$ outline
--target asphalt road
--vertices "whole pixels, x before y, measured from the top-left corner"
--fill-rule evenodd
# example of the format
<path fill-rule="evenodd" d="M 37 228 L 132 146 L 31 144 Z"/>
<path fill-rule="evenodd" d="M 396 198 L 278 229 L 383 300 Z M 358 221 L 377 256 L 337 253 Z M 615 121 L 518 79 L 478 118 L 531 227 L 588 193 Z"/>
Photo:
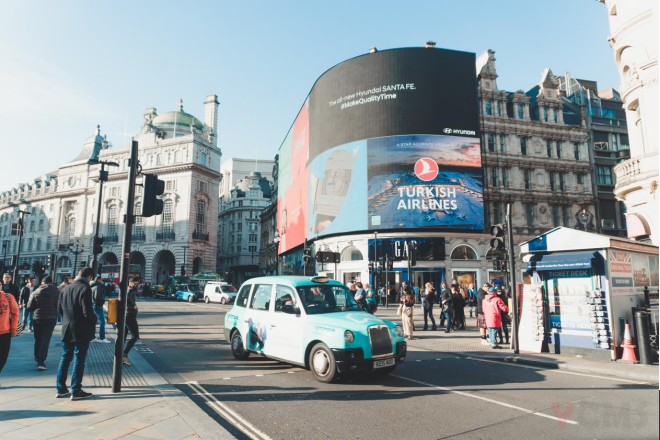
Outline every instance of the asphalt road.
<path fill-rule="evenodd" d="M 410 348 L 406 361 L 390 376 L 352 375 L 328 385 L 316 382 L 309 371 L 253 355 L 246 362 L 235 361 L 223 336 L 224 315 L 229 306 L 169 302 L 164 300 L 146 300 L 140 304 L 139 324 L 143 345 L 137 346 L 153 367 L 171 383 L 188 394 L 193 401 L 239 438 L 272 439 L 421 439 L 566 438 L 587 439 L 659 438 L 659 408 L 657 387 L 623 380 L 486 361 L 458 354 Z"/>

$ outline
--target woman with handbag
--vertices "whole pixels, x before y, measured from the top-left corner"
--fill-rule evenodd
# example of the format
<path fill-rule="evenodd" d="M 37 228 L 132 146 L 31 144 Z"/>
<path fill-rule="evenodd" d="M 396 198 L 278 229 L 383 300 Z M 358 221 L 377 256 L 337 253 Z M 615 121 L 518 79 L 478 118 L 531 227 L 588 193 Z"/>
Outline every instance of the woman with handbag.
<path fill-rule="evenodd" d="M 0 291 L 0 373 L 1 373 L 6 363 L 11 345 L 11 338 L 16 337 L 18 333 L 19 313 L 19 307 L 13 295 L 6 294 L 4 291 Z"/>
<path fill-rule="evenodd" d="M 399 312 L 402 317 L 402 321 L 404 333 L 404 337 L 407 339 L 412 339 L 414 329 L 413 312 L 415 301 L 415 295 L 411 288 L 410 289 L 405 281 L 402 288 L 401 303 L 399 307 Z"/>

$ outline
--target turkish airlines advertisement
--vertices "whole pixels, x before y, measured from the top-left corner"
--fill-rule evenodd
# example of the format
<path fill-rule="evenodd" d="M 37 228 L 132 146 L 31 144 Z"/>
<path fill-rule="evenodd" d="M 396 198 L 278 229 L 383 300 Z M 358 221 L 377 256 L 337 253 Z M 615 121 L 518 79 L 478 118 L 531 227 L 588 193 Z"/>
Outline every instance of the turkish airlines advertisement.
<path fill-rule="evenodd" d="M 301 244 L 304 240 L 330 234 L 391 229 L 421 229 L 482 231 L 484 227 L 483 185 L 475 60 L 475 54 L 441 49 L 407 48 L 383 51 L 350 59 L 330 69 L 318 79 L 279 150 L 278 199 L 278 229 L 281 238 L 279 252 L 283 253 Z"/>

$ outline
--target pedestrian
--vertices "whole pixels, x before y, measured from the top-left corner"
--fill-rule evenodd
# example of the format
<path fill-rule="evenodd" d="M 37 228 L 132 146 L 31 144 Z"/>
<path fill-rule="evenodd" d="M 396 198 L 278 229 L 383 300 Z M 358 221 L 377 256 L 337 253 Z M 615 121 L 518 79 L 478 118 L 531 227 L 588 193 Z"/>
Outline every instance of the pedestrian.
<path fill-rule="evenodd" d="M 401 312 L 404 334 L 404 338 L 411 339 L 414 331 L 414 327 L 413 310 L 415 302 L 415 297 L 413 291 L 405 280 L 402 284 L 401 293 Z"/>
<path fill-rule="evenodd" d="M 358 304 L 361 310 L 368 311 L 368 307 L 366 298 L 367 294 L 366 290 L 363 288 L 363 284 L 360 282 L 356 282 L 353 286 L 356 290 L 354 297 L 355 300 Z"/>
<path fill-rule="evenodd" d="M 488 330 L 491 348 L 494 349 L 501 349 L 497 342 L 497 334 L 502 325 L 501 312 L 508 312 L 508 306 L 496 295 L 497 291 L 495 288 L 491 287 L 483 301 L 482 306 Z"/>
<path fill-rule="evenodd" d="M 504 344 L 509 345 L 509 331 L 508 326 L 511 322 L 508 312 L 500 311 L 501 317 L 501 327 L 498 333 L 499 340 L 499 344 Z M 505 290 L 500 286 L 497 291 L 497 297 L 501 299 L 504 304 L 508 305 L 508 299 Z M 507 342 L 503 342 L 503 332 L 505 337 L 506 341 Z"/>
<path fill-rule="evenodd" d="M 12 274 L 6 272 L 3 276 L 2 286 L 1 290 L 8 294 L 13 295 L 14 301 L 18 304 L 20 295 L 18 286 L 12 283 Z"/>
<path fill-rule="evenodd" d="M 453 304 L 453 295 L 452 291 L 456 288 L 452 285 L 451 289 L 444 289 L 441 294 L 441 314 L 440 318 L 442 327 L 445 320 L 447 324 L 446 326 L 445 333 L 450 333 L 452 326 Z"/>
<path fill-rule="evenodd" d="M 72 283 L 68 284 L 60 294 L 58 309 L 63 318 L 62 323 L 62 354 L 57 375 L 57 391 L 56 398 L 63 398 L 71 395 L 71 400 L 80 400 L 91 397 L 92 393 L 82 391 L 82 384 L 84 373 L 86 357 L 90 341 L 94 339 L 94 334 L 96 322 L 96 317 L 94 313 L 90 283 L 94 278 L 94 270 L 88 266 L 81 269 Z M 67 387 L 67 379 L 69 367 L 73 359 L 73 371 L 71 379 L 71 393 Z"/>
<path fill-rule="evenodd" d="M 94 306 L 94 312 L 97 318 L 99 328 L 98 335 L 95 328 L 95 333 L 99 336 L 92 342 L 107 343 L 111 343 L 111 340 L 106 339 L 105 332 L 105 318 L 104 314 L 105 294 L 105 288 L 102 277 L 97 275 L 96 280 L 90 286 L 92 293 L 92 299 Z"/>
<path fill-rule="evenodd" d="M 422 297 L 422 306 L 424 313 L 424 325 L 423 329 L 424 331 L 428 330 L 428 317 L 430 317 L 432 324 L 431 330 L 435 331 L 437 328 L 435 320 L 433 314 L 433 307 L 435 300 L 436 293 L 433 286 L 430 282 L 425 284 L 425 288 L 421 295 Z"/>
<path fill-rule="evenodd" d="M 7 360 L 11 345 L 11 338 L 16 336 L 19 319 L 19 307 L 14 295 L 5 292 L 4 289 L 0 291 L 0 373 L 2 372 Z M 11 280 L 8 280 L 5 285 L 9 285 Z"/>
<path fill-rule="evenodd" d="M 137 302 L 137 287 L 140 281 L 140 277 L 132 277 L 129 283 L 129 289 L 127 293 L 126 328 L 125 336 L 129 331 L 132 337 L 126 340 L 123 353 L 123 364 L 128 366 L 132 365 L 131 364 L 128 358 L 128 354 L 132 348 L 139 339 L 139 329 L 137 319 L 138 309 Z"/>
<path fill-rule="evenodd" d="M 479 328 L 481 340 L 481 345 L 488 345 L 487 334 L 486 336 L 487 327 L 485 318 L 482 307 L 484 298 L 487 294 L 487 290 L 491 287 L 488 283 L 484 283 L 484 285 L 477 292 L 477 327 Z"/>
<path fill-rule="evenodd" d="M 474 287 L 474 283 L 469 283 L 468 292 L 468 299 L 470 318 L 473 318 L 473 311 L 475 316 L 476 314 L 477 296 L 477 292 L 475 288 Z"/>
<path fill-rule="evenodd" d="M 462 292 L 460 287 L 451 287 L 453 300 L 452 307 L 453 328 L 463 330 L 465 330 L 465 315 L 464 311 L 465 303 L 465 298 Z"/>
<path fill-rule="evenodd" d="M 394 284 L 390 284 L 388 290 L 389 302 L 396 303 L 398 294 Z"/>
<path fill-rule="evenodd" d="M 150 283 L 145 283 L 144 287 L 143 288 L 143 296 L 146 297 L 151 297 L 151 290 Z"/>
<path fill-rule="evenodd" d="M 412 287 L 415 297 L 416 303 L 420 302 L 420 291 L 419 287 L 415 286 Z"/>
<path fill-rule="evenodd" d="M 67 277 L 65 277 L 63 281 L 58 287 L 59 292 L 61 293 L 71 282 L 71 280 Z M 59 308 L 58 310 L 57 319 L 57 324 L 60 324 L 62 321 L 62 317 L 59 312 Z"/>
<path fill-rule="evenodd" d="M 444 316 L 442 313 L 442 295 L 448 292 L 447 294 L 451 295 L 451 292 L 448 287 L 447 283 L 443 281 L 440 286 L 440 291 L 438 295 L 437 294 L 437 299 L 440 309 L 440 327 L 444 327 L 445 325 L 445 321 Z"/>
<path fill-rule="evenodd" d="M 368 282 L 365 286 L 366 293 L 367 311 L 372 314 L 375 314 L 378 306 L 378 298 L 376 293 Z"/>
<path fill-rule="evenodd" d="M 380 305 L 385 306 L 386 304 L 386 299 L 387 291 L 386 286 L 381 286 L 381 287 L 379 290 L 380 301 Z"/>
<path fill-rule="evenodd" d="M 58 304 L 60 292 L 53 284 L 52 276 L 46 276 L 42 281 L 42 285 L 35 289 L 29 298 L 26 309 L 33 313 L 34 331 L 34 357 L 37 364 L 37 370 L 46 370 L 45 362 L 47 357 L 52 335 L 56 325 L 57 317 Z"/>
<path fill-rule="evenodd" d="M 22 320 L 24 328 L 29 328 L 30 333 L 34 331 L 33 326 L 33 312 L 29 311 L 27 306 L 31 295 L 34 290 L 36 282 L 36 278 L 30 278 L 26 279 L 26 283 L 21 290 L 19 302 L 19 309 L 22 309 L 23 313 L 23 317 Z"/>

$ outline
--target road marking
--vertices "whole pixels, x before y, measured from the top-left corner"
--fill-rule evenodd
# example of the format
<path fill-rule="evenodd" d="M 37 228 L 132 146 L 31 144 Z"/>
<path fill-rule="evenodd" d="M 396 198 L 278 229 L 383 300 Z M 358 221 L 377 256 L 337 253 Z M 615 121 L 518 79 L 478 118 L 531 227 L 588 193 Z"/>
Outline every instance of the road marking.
<path fill-rule="evenodd" d="M 567 371 L 560 369 L 549 369 L 541 366 L 523 365 L 518 363 L 504 362 L 470 357 L 466 357 L 466 359 L 487 363 L 490 363 L 502 365 L 507 365 L 522 368 L 532 369 L 538 371 L 540 370 L 550 372 L 557 373 L 574 375 L 607 380 L 618 382 L 623 382 L 641 385 L 652 385 L 648 382 L 636 381 L 604 376 Z"/>
<path fill-rule="evenodd" d="M 217 399 L 195 381 L 185 383 L 204 398 L 214 410 L 228 421 L 234 426 L 250 438 L 254 440 L 272 440 L 268 435 L 259 430 L 250 423 Z"/>
<path fill-rule="evenodd" d="M 576 425 L 578 424 L 578 422 L 552 416 L 531 410 L 495 400 L 473 394 L 452 389 L 453 388 L 444 387 L 421 381 L 417 380 L 394 374 L 390 375 L 400 379 L 409 381 L 417 384 L 436 389 L 449 392 L 468 397 L 484 401 L 520 411 L 525 413 L 555 420 L 564 423 Z"/>

